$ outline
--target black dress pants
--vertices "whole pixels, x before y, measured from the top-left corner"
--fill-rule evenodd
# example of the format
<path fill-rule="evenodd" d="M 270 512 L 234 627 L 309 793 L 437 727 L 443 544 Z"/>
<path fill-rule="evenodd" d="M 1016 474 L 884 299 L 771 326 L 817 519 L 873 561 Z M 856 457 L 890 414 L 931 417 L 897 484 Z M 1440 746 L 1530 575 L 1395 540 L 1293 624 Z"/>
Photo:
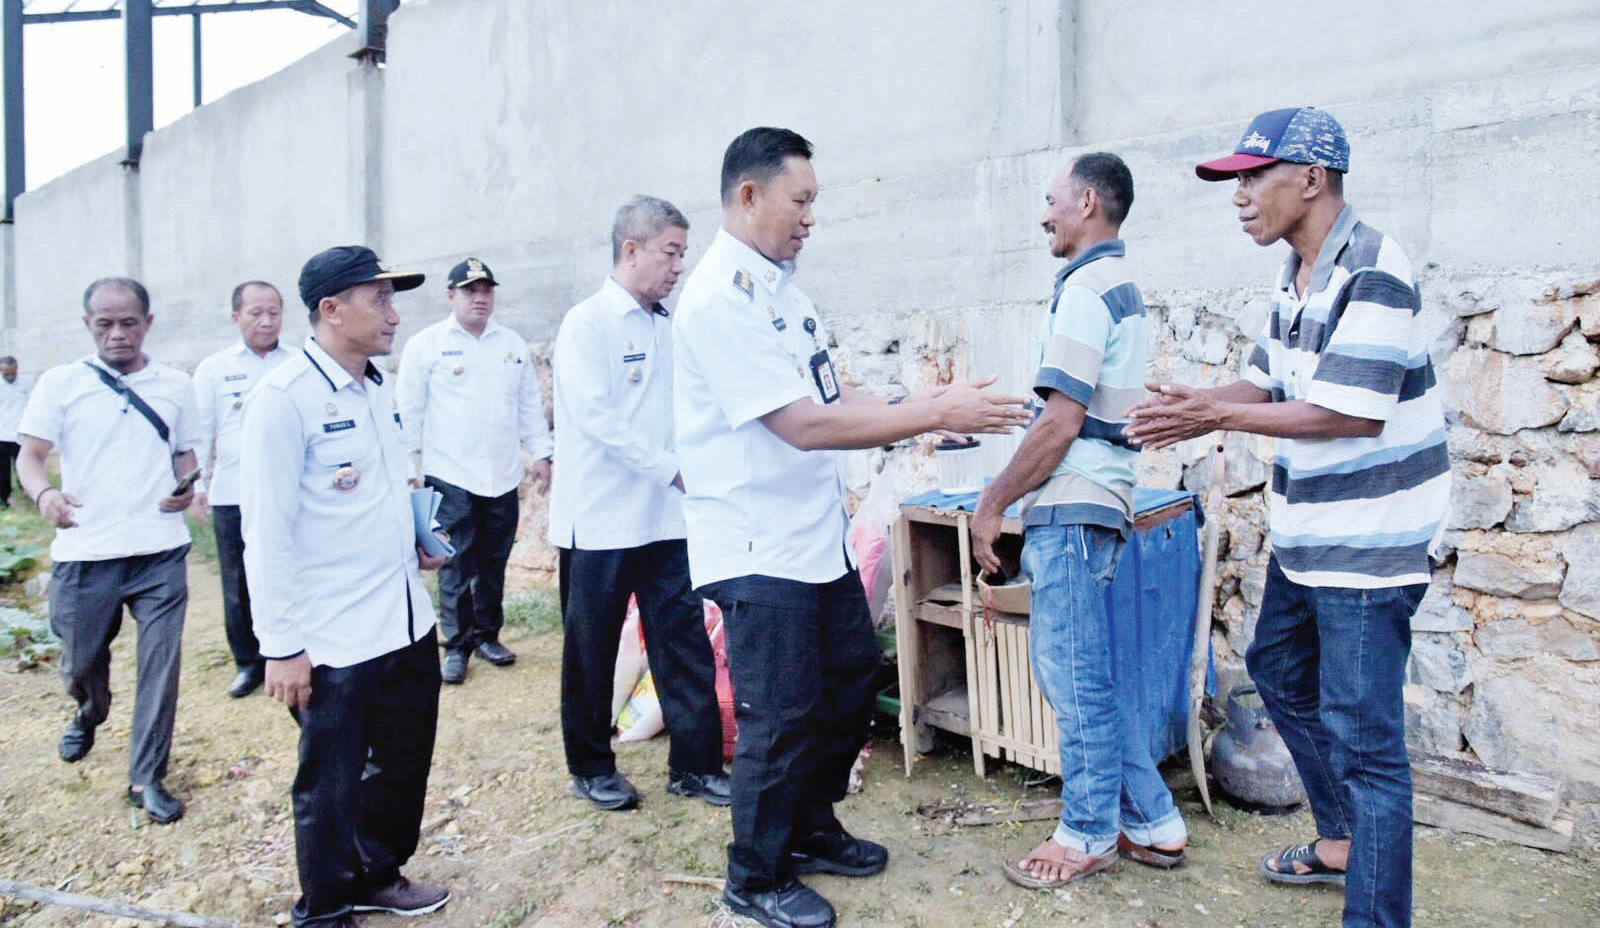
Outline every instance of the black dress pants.
<path fill-rule="evenodd" d="M 12 489 L 12 478 L 15 468 L 15 463 L 20 452 L 20 444 L 16 442 L 8 442 L 0 441 L 0 505 L 8 506 Z"/>
<path fill-rule="evenodd" d="M 293 713 L 300 726 L 299 765 L 292 789 L 298 869 L 302 894 L 292 911 L 295 926 L 333 924 L 374 891 L 394 881 L 418 844 L 438 718 L 440 671 L 435 634 L 431 631 L 412 644 L 350 667 L 315 666 L 312 671 L 312 691 L 308 708 Z"/>
<path fill-rule="evenodd" d="M 506 567 L 514 541 L 520 512 L 515 489 L 498 497 L 481 497 L 430 475 L 424 482 L 442 493 L 437 519 L 457 553 L 438 570 L 439 624 L 445 650 L 470 650 L 483 641 L 496 641 L 503 626 L 503 598 Z"/>
<path fill-rule="evenodd" d="M 226 638 L 238 669 L 245 669 L 263 664 L 258 640 L 253 630 L 243 556 L 244 550 L 240 509 L 237 505 L 212 506 L 212 521 L 217 547 L 218 563 L 221 580 Z"/>
<path fill-rule="evenodd" d="M 787 853 L 791 835 L 839 828 L 832 806 L 847 794 L 849 772 L 867 738 L 873 704 L 872 683 L 880 655 L 859 573 L 852 569 L 832 582 L 816 584 L 752 575 L 709 584 L 700 590 L 722 608 L 739 733 L 732 768 L 732 842 L 728 849 L 727 887 L 737 892 L 769 890 L 788 877 Z"/>
<path fill-rule="evenodd" d="M 569 772 L 576 776 L 599 776 L 617 770 L 611 743 L 611 705 L 615 665 L 630 593 L 637 597 L 649 662 L 670 740 L 669 767 L 674 773 L 721 774 L 722 729 L 716 696 L 714 657 L 705 631 L 703 600 L 691 590 L 685 541 L 680 539 L 615 550 L 559 549 L 559 583 L 564 632 L 562 679 L 562 729 Z"/>

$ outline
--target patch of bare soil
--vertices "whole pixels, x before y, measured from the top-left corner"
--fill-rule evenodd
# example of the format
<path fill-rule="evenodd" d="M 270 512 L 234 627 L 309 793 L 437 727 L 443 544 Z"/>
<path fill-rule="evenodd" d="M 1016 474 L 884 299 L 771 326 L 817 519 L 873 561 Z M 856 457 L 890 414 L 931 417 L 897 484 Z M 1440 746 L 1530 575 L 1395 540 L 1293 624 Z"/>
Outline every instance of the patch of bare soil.
<path fill-rule="evenodd" d="M 215 570 L 210 564 L 194 563 L 178 728 L 168 783 L 190 808 L 182 822 L 162 828 L 139 819 L 123 803 L 133 671 L 132 622 L 117 641 L 113 686 L 118 700 L 91 756 L 71 767 L 56 759 L 56 740 L 72 709 L 50 669 L 0 674 L 0 874 L 25 882 L 162 908 L 238 918 L 244 925 L 273 925 L 297 895 L 288 791 L 294 768 L 296 729 L 282 707 L 260 695 L 234 701 L 223 693 L 233 671 L 222 633 Z M 443 911 L 413 923 L 440 926 L 692 926 L 752 924 L 721 913 L 711 888 L 662 882 L 665 875 L 721 876 L 728 833 L 727 811 L 666 794 L 666 743 L 619 745 L 620 763 L 645 794 L 643 807 L 630 813 L 599 813 L 569 794 L 559 730 L 559 632 L 517 632 L 505 636 L 521 659 L 509 669 L 474 662 L 466 685 L 446 688 L 422 846 L 407 871 L 415 879 L 449 884 L 455 896 Z M 885 842 L 893 856 L 887 872 L 861 881 L 823 875 L 808 879 L 839 908 L 841 925 L 1171 928 L 1192 926 L 1323 926 L 1338 922 L 1342 894 L 1326 887 L 1291 888 L 1265 884 L 1255 870 L 1264 851 L 1311 836 L 1310 816 L 1260 817 L 1225 808 L 1216 822 L 1205 817 L 1192 793 L 1181 796 L 1193 835 L 1188 865 L 1165 874 L 1127 862 L 1067 890 L 1035 894 L 1005 883 L 999 863 L 1023 854 L 1050 830 L 1047 822 L 964 828 L 921 818 L 913 810 L 929 801 L 987 802 L 1049 796 L 1052 786 L 1024 786 L 1033 773 L 997 763 L 986 780 L 975 777 L 964 745 L 944 742 L 906 779 L 892 733 L 879 742 L 866 770 L 864 790 L 841 805 L 841 817 L 854 832 Z M 1600 869 L 1594 862 L 1418 827 L 1415 921 L 1419 926 L 1600 925 Z M 0 902 L 0 926 L 112 926 L 114 919 L 12 900 Z M 372 916 L 369 928 L 405 925 L 399 918 Z"/>

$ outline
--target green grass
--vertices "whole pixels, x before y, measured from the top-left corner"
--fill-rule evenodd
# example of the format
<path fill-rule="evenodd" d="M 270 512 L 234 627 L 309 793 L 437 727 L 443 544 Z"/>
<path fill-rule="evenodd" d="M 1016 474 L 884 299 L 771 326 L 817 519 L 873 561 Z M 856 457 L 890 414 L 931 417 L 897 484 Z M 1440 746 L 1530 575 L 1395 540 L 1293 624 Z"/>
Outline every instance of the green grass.
<path fill-rule="evenodd" d="M 184 517 L 191 537 L 191 545 L 188 557 L 191 561 L 199 561 L 215 564 L 218 558 L 215 532 L 210 522 L 200 523 L 185 511 Z"/>
<path fill-rule="evenodd" d="M 561 616 L 558 592 L 554 587 L 540 586 L 507 594 L 503 602 L 504 621 L 507 627 L 525 629 L 538 633 L 548 633 L 561 629 Z"/>

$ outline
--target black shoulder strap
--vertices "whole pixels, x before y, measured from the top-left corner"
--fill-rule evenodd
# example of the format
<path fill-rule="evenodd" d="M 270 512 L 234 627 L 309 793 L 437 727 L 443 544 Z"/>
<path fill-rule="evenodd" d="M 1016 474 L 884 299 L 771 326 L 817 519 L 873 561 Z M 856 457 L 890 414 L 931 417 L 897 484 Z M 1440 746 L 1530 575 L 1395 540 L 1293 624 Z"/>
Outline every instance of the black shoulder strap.
<path fill-rule="evenodd" d="M 95 372 L 104 384 L 127 400 L 154 428 L 164 443 L 169 443 L 169 428 L 157 412 L 138 394 L 102 368 L 85 360 L 85 365 Z"/>

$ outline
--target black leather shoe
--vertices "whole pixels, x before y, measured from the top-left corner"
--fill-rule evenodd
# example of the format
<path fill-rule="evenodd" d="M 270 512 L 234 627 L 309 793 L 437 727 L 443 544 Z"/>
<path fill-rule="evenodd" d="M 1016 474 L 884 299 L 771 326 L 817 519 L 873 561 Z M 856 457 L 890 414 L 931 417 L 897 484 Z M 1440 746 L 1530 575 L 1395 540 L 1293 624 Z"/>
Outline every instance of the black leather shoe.
<path fill-rule="evenodd" d="M 617 771 L 598 776 L 590 777 L 574 776 L 573 781 L 573 790 L 574 794 L 587 800 L 597 808 L 606 811 L 620 811 L 634 808 L 639 803 L 639 794 L 631 782 Z"/>
<path fill-rule="evenodd" d="M 414 883 L 402 876 L 392 883 L 372 892 L 363 902 L 352 905 L 352 909 L 357 912 L 382 911 L 403 916 L 414 916 L 430 913 L 442 907 L 449 901 L 451 894 L 446 888 Z"/>
<path fill-rule="evenodd" d="M 493 640 L 487 640 L 478 644 L 475 651 L 478 656 L 496 666 L 507 666 L 513 664 L 516 660 L 516 655 L 502 644 Z"/>
<path fill-rule="evenodd" d="M 95 726 L 88 723 L 79 715 L 75 715 L 61 736 L 58 748 L 59 758 L 68 763 L 78 762 L 89 753 L 95 743 Z"/>
<path fill-rule="evenodd" d="M 717 774 L 670 773 L 667 791 L 672 794 L 692 798 L 698 797 L 715 806 L 725 807 L 731 805 L 731 782 L 728 776 Z"/>
<path fill-rule="evenodd" d="M 469 652 L 464 650 L 451 650 L 446 652 L 441 672 L 441 679 L 443 683 L 452 684 L 462 684 L 466 678 L 469 656 Z"/>
<path fill-rule="evenodd" d="M 130 786 L 127 795 L 129 804 L 144 811 L 157 824 L 168 824 L 176 821 L 182 817 L 185 811 L 184 804 L 168 792 L 162 783 L 155 782 L 147 785 L 140 789 Z"/>
<path fill-rule="evenodd" d="M 763 892 L 736 891 L 731 888 L 725 888 L 722 898 L 725 905 L 735 913 L 752 919 L 769 928 L 828 928 L 835 924 L 836 917 L 834 909 L 826 899 L 793 877 L 772 890 Z"/>
<path fill-rule="evenodd" d="M 234 698 L 241 698 L 249 695 L 261 686 L 264 681 L 264 664 L 253 664 L 240 668 L 227 690 L 227 695 Z"/>
<path fill-rule="evenodd" d="M 883 846 L 874 842 L 853 837 L 841 828 L 836 831 L 828 831 L 792 838 L 788 857 L 791 872 L 798 874 L 822 872 L 848 876 L 869 876 L 884 871 L 888 861 L 888 852 Z"/>

